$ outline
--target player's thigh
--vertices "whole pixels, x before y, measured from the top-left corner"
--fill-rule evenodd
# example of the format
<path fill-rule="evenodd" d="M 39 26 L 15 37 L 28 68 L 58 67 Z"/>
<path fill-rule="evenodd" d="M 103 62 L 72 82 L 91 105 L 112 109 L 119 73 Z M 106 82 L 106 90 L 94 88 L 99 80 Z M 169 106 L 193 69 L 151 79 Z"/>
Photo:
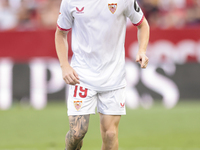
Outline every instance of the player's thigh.
<path fill-rule="evenodd" d="M 86 133 L 88 129 L 89 123 L 89 121 L 90 115 L 76 115 L 72 116 L 69 116 L 70 131 L 72 132 L 71 135 L 72 133 L 74 137 L 84 137 L 84 136 Z"/>
<path fill-rule="evenodd" d="M 106 115 L 99 113 L 100 115 L 100 124 L 101 132 L 105 133 L 109 131 L 112 132 L 116 132 L 117 134 L 118 130 L 118 126 L 120 121 L 121 115 Z"/>
<path fill-rule="evenodd" d="M 69 116 L 78 115 L 82 115 L 95 114 L 95 110 L 97 103 L 97 92 L 84 87 L 82 85 L 78 85 L 74 86 L 70 85 L 69 87 L 68 102 L 67 100 L 68 114 Z"/>
<path fill-rule="evenodd" d="M 97 97 L 98 97 L 97 107 L 97 111 L 102 114 L 107 115 L 125 115 L 126 113 L 125 103 L 126 93 L 126 89 L 124 86 L 123 88 L 117 89 L 115 90 L 102 92 L 98 93 Z"/>

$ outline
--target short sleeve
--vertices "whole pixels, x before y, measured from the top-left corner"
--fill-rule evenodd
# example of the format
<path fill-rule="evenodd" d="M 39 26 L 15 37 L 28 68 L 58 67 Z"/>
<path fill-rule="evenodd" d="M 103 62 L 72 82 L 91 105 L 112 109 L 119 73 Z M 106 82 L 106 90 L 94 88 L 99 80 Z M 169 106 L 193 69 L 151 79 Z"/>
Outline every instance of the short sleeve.
<path fill-rule="evenodd" d="M 69 6 L 69 2 L 68 4 L 67 0 L 62 0 L 60 8 L 60 11 L 57 22 L 57 26 L 60 30 L 67 31 L 71 29 L 72 27 L 73 22 L 73 18 L 70 12 Z"/>
<path fill-rule="evenodd" d="M 144 14 L 143 14 L 142 10 L 138 4 L 136 0 L 125 0 L 125 13 L 126 17 L 128 17 L 131 21 L 133 24 L 133 25 L 138 26 L 141 24 L 144 18 Z"/>

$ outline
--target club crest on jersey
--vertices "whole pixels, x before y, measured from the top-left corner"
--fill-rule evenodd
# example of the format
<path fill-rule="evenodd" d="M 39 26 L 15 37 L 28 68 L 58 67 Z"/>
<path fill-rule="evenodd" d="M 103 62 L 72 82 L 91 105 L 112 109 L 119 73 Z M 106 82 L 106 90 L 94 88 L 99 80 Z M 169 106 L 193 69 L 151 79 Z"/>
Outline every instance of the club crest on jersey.
<path fill-rule="evenodd" d="M 108 4 L 108 7 L 112 14 L 114 14 L 117 8 L 117 3 L 110 3 L 112 4 Z"/>
<path fill-rule="evenodd" d="M 82 105 L 82 101 L 74 101 L 74 105 L 77 111 L 80 110 L 80 109 Z"/>
<path fill-rule="evenodd" d="M 84 8 L 83 6 L 80 10 L 77 6 L 76 9 L 76 13 L 85 13 L 83 12 Z"/>

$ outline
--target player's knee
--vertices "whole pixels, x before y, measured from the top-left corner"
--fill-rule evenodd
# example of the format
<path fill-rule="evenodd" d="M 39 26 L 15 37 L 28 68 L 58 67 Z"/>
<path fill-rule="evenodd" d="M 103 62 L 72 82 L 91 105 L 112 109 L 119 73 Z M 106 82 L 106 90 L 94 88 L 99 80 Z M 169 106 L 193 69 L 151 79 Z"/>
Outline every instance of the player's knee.
<path fill-rule="evenodd" d="M 79 130 L 75 132 L 72 136 L 73 136 L 74 140 L 79 141 L 83 139 L 87 132 L 87 129 L 83 129 L 85 130 Z"/>
<path fill-rule="evenodd" d="M 109 130 L 105 132 L 105 140 L 109 141 L 113 141 L 116 137 L 116 131 L 114 130 Z"/>

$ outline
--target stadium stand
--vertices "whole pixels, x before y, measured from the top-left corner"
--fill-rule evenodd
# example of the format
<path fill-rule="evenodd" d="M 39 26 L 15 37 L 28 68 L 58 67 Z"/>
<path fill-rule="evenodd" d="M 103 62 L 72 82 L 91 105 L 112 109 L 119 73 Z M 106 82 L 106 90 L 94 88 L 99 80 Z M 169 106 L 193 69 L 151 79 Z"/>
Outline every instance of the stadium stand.
<path fill-rule="evenodd" d="M 0 0 L 0 31 L 7 31 L 12 30 L 21 31 L 25 31 L 41 29 L 55 29 L 56 20 L 59 12 L 59 7 L 62 0 Z M 142 8 L 149 23 L 152 28 L 171 29 L 169 28 L 186 28 L 184 27 L 191 28 L 196 27 L 200 25 L 200 1 L 196 0 L 175 0 L 177 1 L 171 0 L 138 0 L 138 2 Z"/>

